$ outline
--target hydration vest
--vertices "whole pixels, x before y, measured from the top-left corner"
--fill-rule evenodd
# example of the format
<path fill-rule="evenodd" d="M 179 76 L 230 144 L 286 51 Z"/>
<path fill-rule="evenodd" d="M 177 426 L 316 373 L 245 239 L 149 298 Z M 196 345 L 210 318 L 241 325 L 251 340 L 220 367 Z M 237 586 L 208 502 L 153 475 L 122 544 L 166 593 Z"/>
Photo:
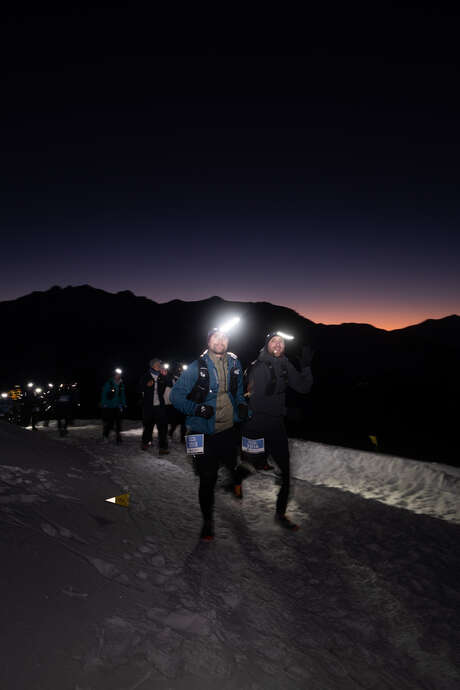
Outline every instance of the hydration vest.
<path fill-rule="evenodd" d="M 198 404 L 203 404 L 208 396 L 210 389 L 210 379 L 208 366 L 204 355 L 201 355 L 198 360 L 198 376 L 193 388 L 187 396 L 187 399 Z M 238 377 L 241 371 L 237 368 L 233 366 L 230 370 L 230 376 L 229 391 L 234 398 L 236 397 L 238 386 Z M 236 356 L 232 353 L 226 353 L 236 360 Z"/>
<path fill-rule="evenodd" d="M 245 388 L 247 389 L 250 373 L 253 367 L 262 365 L 263 364 L 268 368 L 269 374 L 269 380 L 266 386 L 265 395 L 270 396 L 274 394 L 276 389 L 277 379 L 276 375 L 275 370 L 271 362 L 267 361 L 263 361 L 256 359 L 250 364 L 245 373 Z M 281 369 L 281 378 L 285 383 L 287 387 L 288 381 L 288 372 L 286 366 L 283 365 Z"/>

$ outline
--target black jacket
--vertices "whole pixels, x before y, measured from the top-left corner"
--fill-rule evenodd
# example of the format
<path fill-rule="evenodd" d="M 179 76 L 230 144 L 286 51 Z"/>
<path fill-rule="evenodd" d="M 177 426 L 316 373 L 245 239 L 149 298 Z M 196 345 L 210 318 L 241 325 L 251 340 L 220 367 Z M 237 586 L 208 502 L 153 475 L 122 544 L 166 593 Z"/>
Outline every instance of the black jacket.
<path fill-rule="evenodd" d="M 307 367 L 299 372 L 284 355 L 278 358 L 270 355 L 264 347 L 248 372 L 248 402 L 257 426 L 257 419 L 262 417 L 275 418 L 283 418 L 286 414 L 286 391 L 289 387 L 302 394 L 308 393 L 311 389 L 313 382 L 311 368 Z"/>
<path fill-rule="evenodd" d="M 139 385 L 141 396 L 142 394 L 142 401 L 144 412 L 152 411 L 155 385 L 157 386 L 157 392 L 161 408 L 165 406 L 164 398 L 164 394 L 166 387 L 172 387 L 172 382 L 170 376 L 165 376 L 159 373 L 157 379 L 157 383 L 152 386 L 147 386 L 147 382 L 154 380 L 154 379 L 149 370 L 142 378 Z"/>

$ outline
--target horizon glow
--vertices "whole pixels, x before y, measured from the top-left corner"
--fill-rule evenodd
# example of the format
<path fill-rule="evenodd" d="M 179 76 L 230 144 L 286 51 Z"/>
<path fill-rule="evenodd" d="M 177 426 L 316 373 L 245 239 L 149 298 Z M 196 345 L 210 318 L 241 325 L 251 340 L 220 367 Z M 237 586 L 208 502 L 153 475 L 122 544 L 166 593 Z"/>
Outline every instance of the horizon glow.
<path fill-rule="evenodd" d="M 460 315 L 460 302 L 453 297 L 445 301 L 445 306 L 439 306 L 433 298 L 429 300 L 406 299 L 403 304 L 399 304 L 395 298 L 382 300 L 380 293 L 372 295 L 370 288 L 365 300 L 359 300 L 342 294 L 335 299 L 331 292 L 324 298 L 316 297 L 304 302 L 299 300 L 296 294 L 294 300 L 287 290 L 282 294 L 275 290 L 270 295 L 267 290 L 264 295 L 253 291 L 248 295 L 217 288 L 213 290 L 200 289 L 188 294 L 186 298 L 176 292 L 162 296 L 131 285 L 123 286 L 89 283 L 85 281 L 75 281 L 70 285 L 75 286 L 89 284 L 94 288 L 113 293 L 128 289 L 138 297 L 145 297 L 160 304 L 165 304 L 176 299 L 186 302 L 202 301 L 216 295 L 227 301 L 246 302 L 268 302 L 294 310 L 303 317 L 318 324 L 331 325 L 339 325 L 345 323 L 353 323 L 368 324 L 387 331 L 403 328 L 421 323 L 429 319 L 441 319 L 454 314 Z M 3 301 L 15 300 L 29 293 L 9 294 Z M 45 283 L 30 291 L 48 291 L 52 285 Z M 70 283 L 64 280 L 60 287 L 68 287 Z M 393 309 L 391 303 L 395 304 Z"/>

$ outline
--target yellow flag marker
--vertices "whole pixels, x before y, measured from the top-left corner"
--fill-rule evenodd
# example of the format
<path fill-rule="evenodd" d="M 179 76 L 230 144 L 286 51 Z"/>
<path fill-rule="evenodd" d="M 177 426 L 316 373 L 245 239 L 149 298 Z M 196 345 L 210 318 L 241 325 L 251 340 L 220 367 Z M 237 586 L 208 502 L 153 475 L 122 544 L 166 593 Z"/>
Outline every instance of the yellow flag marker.
<path fill-rule="evenodd" d="M 375 446 L 377 447 L 378 443 L 377 441 L 377 437 L 374 435 L 369 435 L 369 438 L 374 445 Z"/>
<path fill-rule="evenodd" d="M 118 496 L 106 499 L 105 498 L 106 502 L 111 502 L 121 506 L 128 507 L 129 505 L 129 501 L 130 495 L 131 494 L 127 493 Z"/>

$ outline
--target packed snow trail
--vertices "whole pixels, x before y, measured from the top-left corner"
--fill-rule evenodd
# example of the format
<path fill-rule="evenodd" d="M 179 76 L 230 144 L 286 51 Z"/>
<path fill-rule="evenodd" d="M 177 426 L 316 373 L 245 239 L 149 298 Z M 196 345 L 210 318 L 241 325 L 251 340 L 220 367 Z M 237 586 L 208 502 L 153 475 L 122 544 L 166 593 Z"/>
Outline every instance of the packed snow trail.
<path fill-rule="evenodd" d="M 273 473 L 259 473 L 244 482 L 244 500 L 239 502 L 223 491 L 216 490 L 216 538 L 210 545 L 198 542 L 201 520 L 197 499 L 198 482 L 179 442 L 172 442 L 170 455 L 160 459 L 139 449 L 140 425 L 125 423 L 124 445 L 102 444 L 99 424 L 81 422 L 62 440 L 52 426 L 35 433 L 0 425 L 0 510 L 3 520 L 4 551 L 12 554 L 4 568 L 2 589 L 8 596 L 2 649 L 11 663 L 0 672 L 0 687 L 72 690 L 229 689 L 410 689 L 452 690 L 460 686 L 459 649 L 459 526 L 332 488 L 315 486 L 304 480 L 294 480 L 289 513 L 302 527 L 293 535 L 273 522 L 277 484 Z M 131 493 L 129 510 L 103 501 L 116 493 Z M 41 631 L 33 643 L 41 649 L 41 662 L 29 640 L 34 629 Z M 305 444 L 306 455 L 314 462 L 314 444 Z"/>

